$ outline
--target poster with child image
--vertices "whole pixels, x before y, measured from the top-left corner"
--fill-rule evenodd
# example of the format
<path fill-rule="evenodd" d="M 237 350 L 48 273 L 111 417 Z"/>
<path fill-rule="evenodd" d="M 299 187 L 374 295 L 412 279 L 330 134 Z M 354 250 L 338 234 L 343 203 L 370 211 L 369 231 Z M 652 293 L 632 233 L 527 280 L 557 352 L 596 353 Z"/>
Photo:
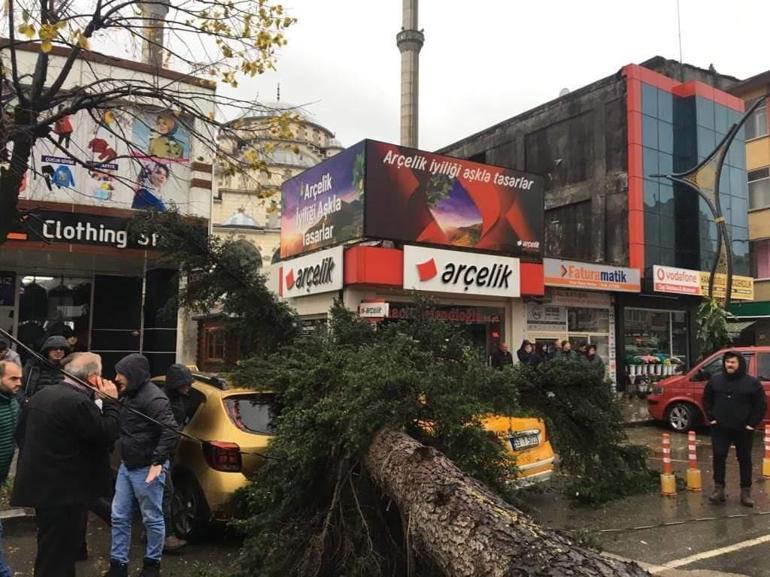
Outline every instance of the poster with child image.
<path fill-rule="evenodd" d="M 136 157 L 148 157 L 176 162 L 189 162 L 190 156 L 190 140 L 189 131 L 183 120 L 178 117 L 173 111 L 162 109 L 146 110 L 138 113 L 133 125 L 133 143 L 136 148 L 133 153 Z"/>

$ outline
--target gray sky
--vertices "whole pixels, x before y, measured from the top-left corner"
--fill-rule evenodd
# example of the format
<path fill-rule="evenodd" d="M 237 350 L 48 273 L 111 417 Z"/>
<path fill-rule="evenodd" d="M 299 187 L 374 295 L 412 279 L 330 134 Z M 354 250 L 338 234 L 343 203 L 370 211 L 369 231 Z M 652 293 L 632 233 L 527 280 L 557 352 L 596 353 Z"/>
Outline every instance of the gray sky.
<path fill-rule="evenodd" d="M 434 150 L 554 98 L 565 87 L 573 90 L 618 71 L 624 64 L 641 62 L 655 55 L 679 59 L 676 0 L 647 0 L 633 3 L 625 0 L 473 0 L 420 0 L 420 25 L 427 38 L 420 57 L 420 148 Z M 261 102 L 274 101 L 278 82 L 281 86 L 281 101 L 303 105 L 320 123 L 335 132 L 345 147 L 367 137 L 397 143 L 399 138 L 400 56 L 394 39 L 401 26 L 401 2 L 397 0 L 284 0 L 284 7 L 300 21 L 289 30 L 289 43 L 279 55 L 278 71 L 242 82 L 238 94 L 251 98 L 257 92 Z M 706 68 L 712 63 L 719 72 L 745 78 L 770 68 L 766 46 L 770 7 L 768 0 L 681 0 L 683 61 Z"/>

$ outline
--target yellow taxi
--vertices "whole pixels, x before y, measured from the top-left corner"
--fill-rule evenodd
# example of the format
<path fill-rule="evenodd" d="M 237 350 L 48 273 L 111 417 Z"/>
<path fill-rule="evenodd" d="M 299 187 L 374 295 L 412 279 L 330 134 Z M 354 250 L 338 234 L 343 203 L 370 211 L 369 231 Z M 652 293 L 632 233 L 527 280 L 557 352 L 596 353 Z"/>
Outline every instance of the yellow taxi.
<path fill-rule="evenodd" d="M 516 417 L 493 415 L 482 419 L 483 428 L 496 434 L 507 449 L 515 458 L 517 469 L 515 474 L 511 477 L 510 482 L 517 486 L 523 486 L 549 479 L 553 475 L 555 460 L 555 455 L 547 434 L 546 425 L 542 419 L 534 417 Z"/>

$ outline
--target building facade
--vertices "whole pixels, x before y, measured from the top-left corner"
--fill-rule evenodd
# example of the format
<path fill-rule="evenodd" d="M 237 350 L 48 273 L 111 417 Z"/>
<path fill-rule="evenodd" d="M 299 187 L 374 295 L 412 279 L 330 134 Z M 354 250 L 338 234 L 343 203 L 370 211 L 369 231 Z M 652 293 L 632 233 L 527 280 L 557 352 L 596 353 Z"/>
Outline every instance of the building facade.
<path fill-rule="evenodd" d="M 736 303 L 731 308 L 732 312 L 739 318 L 740 322 L 736 324 L 742 339 L 749 343 L 766 345 L 770 343 L 770 125 L 768 120 L 770 105 L 767 98 L 747 120 L 745 128 L 746 146 L 746 163 L 748 186 L 748 222 L 752 276 L 755 276 L 755 301 L 748 303 Z M 770 72 L 763 72 L 738 84 L 731 89 L 731 93 L 743 99 L 747 109 L 755 103 L 758 98 L 770 96 Z"/>
<path fill-rule="evenodd" d="M 281 210 L 280 187 L 283 182 L 342 150 L 333 132 L 317 123 L 308 113 L 287 103 L 275 102 L 256 107 L 234 122 L 241 130 L 236 134 L 241 138 L 237 143 L 230 137 L 220 139 L 220 145 L 227 153 L 237 156 L 251 150 L 258 151 L 265 161 L 267 171 L 246 171 L 231 175 L 218 170 L 212 212 L 213 230 L 216 235 L 250 243 L 260 254 L 264 264 L 270 264 L 279 247 Z M 278 131 L 276 122 L 285 114 L 290 120 L 286 129 Z"/>
<path fill-rule="evenodd" d="M 642 378 L 650 382 L 681 366 L 689 366 L 699 355 L 695 338 L 695 312 L 703 291 L 700 279 L 715 261 L 717 235 L 712 216 L 697 195 L 657 176 L 691 169 L 711 151 L 743 113 L 743 101 L 724 91 L 737 83 L 736 79 L 657 57 L 640 65 L 626 65 L 617 73 L 443 148 L 442 153 L 543 175 L 545 179 L 545 257 L 590 265 L 612 265 L 637 270 L 641 280 L 637 291 L 621 291 L 595 284 L 587 290 L 605 292 L 605 299 L 583 314 L 588 318 L 569 320 L 569 307 L 553 307 L 554 331 L 544 331 L 540 319 L 530 318 L 535 337 L 572 336 L 571 326 L 588 328 L 573 331 L 582 338 L 595 339 L 600 347 L 614 339 L 618 386 L 627 389 Z M 721 180 L 724 214 L 731 235 L 736 275 L 748 275 L 750 271 L 748 233 L 748 192 L 746 182 L 744 135 L 741 131 L 730 151 Z M 657 274 L 685 275 L 694 284 L 686 290 L 654 280 Z M 532 315 L 543 317 L 543 303 L 534 300 L 527 303 Z M 581 299 L 598 301 L 584 291 L 570 293 L 576 302 Z M 611 362 L 612 348 L 607 344 L 605 360 Z M 557 277 L 553 283 L 544 282 L 562 290 Z"/>
<path fill-rule="evenodd" d="M 147 209 L 161 211 L 174 205 L 180 212 L 210 220 L 212 185 L 212 151 L 195 137 L 206 132 L 195 120 L 148 104 L 126 102 L 108 111 L 81 112 L 52 127 L 59 146 L 42 139 L 34 147 L 20 198 L 20 208 L 28 212 L 27 225 L 16 231 L 0 249 L 0 324 L 33 349 L 49 334 L 75 334 L 81 346 L 102 355 L 107 375 L 118 358 L 133 351 L 147 355 L 154 374 L 162 373 L 173 362 L 195 363 L 194 323 L 167 303 L 174 302 L 177 291 L 176 271 L 160 263 L 154 248 L 158 238 L 134 237 L 128 231 L 129 221 Z M 199 100 L 212 103 L 215 87 L 212 83 L 143 64 L 83 51 L 63 88 L 95 78 L 118 78 L 128 75 L 153 83 L 159 76 L 169 83 L 167 87 L 205 96 Z M 34 69 L 37 47 L 16 47 L 20 69 Z M 61 66 L 70 51 L 55 46 L 50 54 L 52 67 Z"/>

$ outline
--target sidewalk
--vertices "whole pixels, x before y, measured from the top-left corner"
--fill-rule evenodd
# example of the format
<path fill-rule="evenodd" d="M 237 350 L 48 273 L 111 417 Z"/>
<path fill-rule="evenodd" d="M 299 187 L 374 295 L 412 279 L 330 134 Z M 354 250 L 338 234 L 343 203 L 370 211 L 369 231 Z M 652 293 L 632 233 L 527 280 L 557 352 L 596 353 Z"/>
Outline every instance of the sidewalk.
<path fill-rule="evenodd" d="M 626 394 L 619 394 L 618 402 L 620 405 L 623 417 L 623 422 L 627 424 L 636 424 L 643 423 L 653 420 L 648 411 L 647 399 L 639 399 L 636 395 L 630 396 Z"/>

